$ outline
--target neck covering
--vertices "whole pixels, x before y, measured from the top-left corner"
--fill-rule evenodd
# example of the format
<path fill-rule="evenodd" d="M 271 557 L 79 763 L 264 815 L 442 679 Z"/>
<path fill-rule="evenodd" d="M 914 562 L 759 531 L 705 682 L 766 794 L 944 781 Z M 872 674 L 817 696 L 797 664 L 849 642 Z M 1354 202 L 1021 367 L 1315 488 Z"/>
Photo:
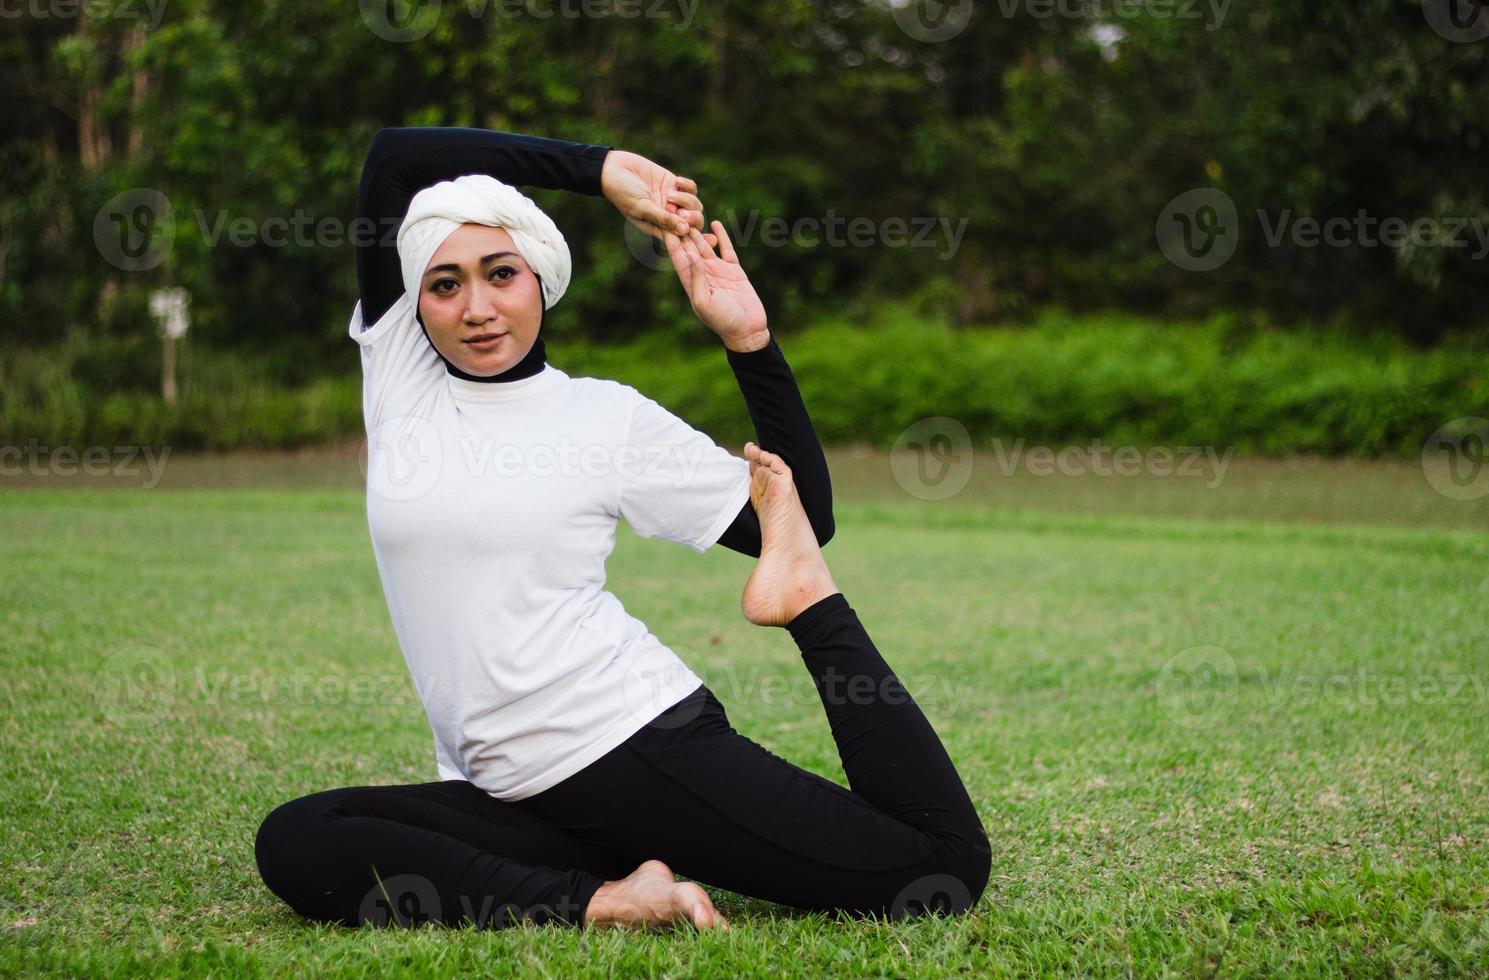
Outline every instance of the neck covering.
<path fill-rule="evenodd" d="M 449 373 L 474 382 L 503 382 L 528 377 L 541 370 L 547 357 L 541 332 L 547 309 L 557 303 L 566 290 L 571 278 L 571 258 L 565 239 L 551 218 L 519 190 L 490 176 L 477 173 L 438 183 L 419 191 L 412 200 L 396 239 L 408 305 L 428 340 L 428 332 L 417 312 L 422 278 L 435 252 L 450 234 L 467 222 L 506 229 L 516 248 L 538 279 L 543 302 L 538 337 L 523 360 L 497 375 L 486 377 L 469 375 L 440 355 Z"/>

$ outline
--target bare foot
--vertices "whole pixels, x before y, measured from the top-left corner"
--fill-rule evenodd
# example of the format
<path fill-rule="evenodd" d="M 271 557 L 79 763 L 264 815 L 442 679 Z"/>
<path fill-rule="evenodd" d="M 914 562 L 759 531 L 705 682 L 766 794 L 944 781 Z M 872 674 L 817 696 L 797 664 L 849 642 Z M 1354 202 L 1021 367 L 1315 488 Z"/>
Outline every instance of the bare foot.
<path fill-rule="evenodd" d="M 715 909 L 706 892 L 696 884 L 677 881 L 671 869 L 660 860 L 647 860 L 624 879 L 606 882 L 593 896 L 585 911 L 584 920 L 587 927 L 643 928 L 689 923 L 700 929 L 715 928 L 729 929 L 726 920 Z"/>
<path fill-rule="evenodd" d="M 801 612 L 818 601 L 840 591 L 831 578 L 813 530 L 796 493 L 790 469 L 780 457 L 747 442 L 744 453 L 750 464 L 751 482 L 750 496 L 761 526 L 762 542 L 761 556 L 745 587 L 741 604 L 744 615 L 753 624 L 765 626 L 785 626 Z"/>

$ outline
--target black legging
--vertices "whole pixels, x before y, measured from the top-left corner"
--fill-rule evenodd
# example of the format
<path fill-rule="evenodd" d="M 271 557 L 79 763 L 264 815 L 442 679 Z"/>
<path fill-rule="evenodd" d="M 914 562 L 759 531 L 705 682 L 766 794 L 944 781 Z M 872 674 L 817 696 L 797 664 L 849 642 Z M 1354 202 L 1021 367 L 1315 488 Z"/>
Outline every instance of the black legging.
<path fill-rule="evenodd" d="M 990 869 L 989 839 L 951 761 L 931 725 L 876 649 L 847 600 L 839 593 L 820 600 L 787 625 L 821 698 L 851 791 L 781 759 L 733 729 L 714 694 L 702 685 L 609 753 L 546 791 L 518 801 L 499 801 L 462 779 L 405 786 L 340 788 L 314 794 L 280 805 L 262 822 L 254 845 L 259 870 L 267 886 L 303 916 L 342 924 L 443 922 L 499 928 L 525 920 L 583 925 L 588 901 L 605 880 L 622 878 L 646 859 L 659 859 L 693 880 L 798 908 L 898 917 L 931 909 L 954 913 L 970 909 L 985 889 Z"/>

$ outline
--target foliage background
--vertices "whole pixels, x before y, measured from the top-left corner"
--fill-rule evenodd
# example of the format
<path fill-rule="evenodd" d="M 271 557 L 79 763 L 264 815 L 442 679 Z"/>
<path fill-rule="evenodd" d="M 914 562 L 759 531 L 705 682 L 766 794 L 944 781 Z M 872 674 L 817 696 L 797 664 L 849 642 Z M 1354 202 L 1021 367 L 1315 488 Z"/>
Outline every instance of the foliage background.
<path fill-rule="evenodd" d="M 1394 452 L 1421 443 L 1421 418 L 1487 414 L 1480 248 L 1269 246 L 1253 214 L 1489 221 L 1483 177 L 1486 42 L 1453 43 L 1432 29 L 1418 0 L 1296 4 L 1273 0 L 1205 5 L 981 0 L 951 40 L 920 41 L 904 28 L 903 0 L 707 0 L 463 2 L 230 0 L 100 0 L 83 7 L 38 0 L 9 12 L 0 27 L 0 84 L 11 97 L 0 121 L 1 438 L 184 440 L 183 444 L 284 444 L 347 434 L 345 390 L 357 367 L 344 327 L 356 293 L 350 246 L 211 243 L 211 230 L 235 219 L 351 219 L 361 158 L 374 132 L 387 125 L 471 125 L 611 145 L 643 153 L 699 180 L 709 213 L 739 230 L 752 220 L 846 217 L 967 220 L 960 248 L 835 247 L 741 242 L 743 259 L 791 356 L 808 324 L 837 323 L 844 356 L 920 361 L 921 350 L 1023 352 L 1084 390 L 1083 435 L 1125 427 L 1153 438 L 1179 438 L 1187 425 L 1165 423 L 1145 360 L 1188 344 L 1172 325 L 1226 322 L 1226 349 L 1283 350 L 1291 335 L 1302 360 L 1278 360 L 1284 383 L 1310 364 L 1316 397 L 1291 400 L 1303 432 L 1332 424 L 1330 413 L 1395 412 L 1377 427 L 1413 435 L 1251 437 L 1259 422 L 1244 411 L 1209 432 L 1266 451 Z M 717 343 L 692 317 L 674 276 L 649 268 L 624 247 L 623 220 L 602 199 L 530 190 L 561 224 L 575 252 L 575 283 L 547 323 L 554 359 L 581 365 L 590 350 L 649 341 L 700 353 Z M 1235 200 L 1244 229 L 1237 254 L 1216 272 L 1192 273 L 1170 264 L 1155 245 L 1154 222 L 1168 200 L 1193 187 L 1217 187 Z M 143 186 L 170 199 L 175 244 L 157 269 L 125 273 L 101 258 L 93 220 L 112 195 Z M 184 285 L 193 295 L 189 398 L 178 411 L 157 405 L 161 366 L 147 295 L 162 285 Z M 1066 431 L 1071 421 L 1001 402 L 1015 393 L 992 386 L 938 410 L 1022 424 L 1021 434 Z M 1243 358 L 1174 381 L 1226 405 L 1252 397 L 1257 362 Z M 1081 348 L 1083 360 L 1027 349 L 1051 315 L 1122 328 Z M 894 418 L 920 410 L 929 372 L 908 369 Z M 714 365 L 704 417 L 738 413 Z M 883 440 L 886 424 L 857 428 L 826 419 L 832 437 Z M 379 37 L 378 23 L 431 28 L 407 44 Z M 240 392 L 258 390 L 288 417 L 254 416 Z M 1452 352 L 1453 367 L 1408 358 L 1429 347 Z M 1340 410 L 1326 394 L 1347 389 L 1360 400 Z M 1400 383 L 1390 403 L 1372 403 L 1378 385 Z"/>

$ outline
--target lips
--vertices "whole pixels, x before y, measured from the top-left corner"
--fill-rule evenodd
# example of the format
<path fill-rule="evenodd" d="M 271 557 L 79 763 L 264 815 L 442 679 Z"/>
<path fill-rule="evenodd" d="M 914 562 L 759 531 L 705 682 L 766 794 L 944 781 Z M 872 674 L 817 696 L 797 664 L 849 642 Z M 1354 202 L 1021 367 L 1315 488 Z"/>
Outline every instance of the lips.
<path fill-rule="evenodd" d="M 464 338 L 463 342 L 477 349 L 489 349 L 497 345 L 501 339 L 508 335 L 505 333 L 484 333 Z"/>

